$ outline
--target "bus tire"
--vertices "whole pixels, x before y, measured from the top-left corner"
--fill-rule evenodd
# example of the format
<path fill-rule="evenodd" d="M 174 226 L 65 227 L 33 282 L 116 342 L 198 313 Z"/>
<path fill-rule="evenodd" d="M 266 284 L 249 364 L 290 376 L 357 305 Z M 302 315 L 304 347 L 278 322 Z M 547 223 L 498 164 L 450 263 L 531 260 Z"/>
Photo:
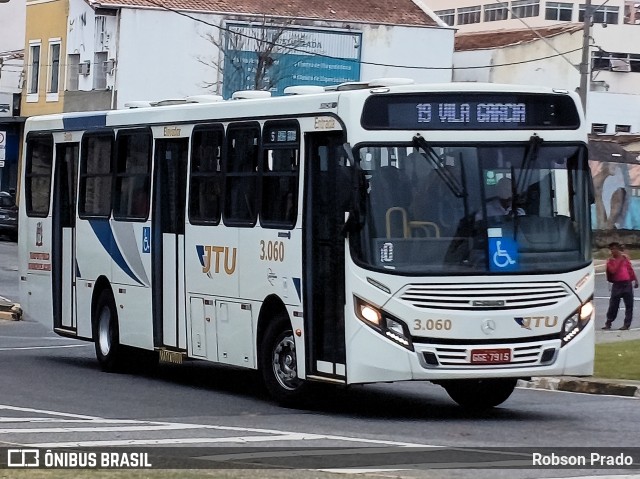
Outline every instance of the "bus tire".
<path fill-rule="evenodd" d="M 122 347 L 119 342 L 119 329 L 118 325 L 117 312 L 113 295 L 110 290 L 106 289 L 101 292 L 96 305 L 94 323 L 95 327 L 94 334 L 94 340 L 96 356 L 100 366 L 103 371 L 112 372 L 117 371 L 121 365 L 122 354 Z"/>
<path fill-rule="evenodd" d="M 458 404 L 466 409 L 473 410 L 480 410 L 489 409 L 498 406 L 508 399 L 514 390 L 517 382 L 517 378 L 507 378 L 503 379 L 475 379 L 446 381 L 441 384 L 445 389 L 450 397 Z"/>
<path fill-rule="evenodd" d="M 276 315 L 268 326 L 262 340 L 259 359 L 262 378 L 268 393 L 280 404 L 290 406 L 299 405 L 308 387 L 307 383 L 298 377 L 295 343 L 292 327 L 286 315 L 281 313 Z"/>

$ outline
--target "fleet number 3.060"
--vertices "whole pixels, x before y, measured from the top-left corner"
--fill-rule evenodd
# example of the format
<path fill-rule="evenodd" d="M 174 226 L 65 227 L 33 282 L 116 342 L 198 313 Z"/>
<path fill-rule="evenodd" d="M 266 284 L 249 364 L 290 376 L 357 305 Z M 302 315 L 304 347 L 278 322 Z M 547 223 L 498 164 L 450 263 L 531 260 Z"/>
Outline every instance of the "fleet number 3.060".
<path fill-rule="evenodd" d="M 447 319 L 429 319 L 425 320 L 416 319 L 414 322 L 413 330 L 417 331 L 420 330 L 451 330 L 452 326 L 451 320 Z"/>
<path fill-rule="evenodd" d="M 282 262 L 284 259 L 284 243 L 281 241 L 268 241 L 260 240 L 260 260 L 269 261 L 278 261 Z"/>

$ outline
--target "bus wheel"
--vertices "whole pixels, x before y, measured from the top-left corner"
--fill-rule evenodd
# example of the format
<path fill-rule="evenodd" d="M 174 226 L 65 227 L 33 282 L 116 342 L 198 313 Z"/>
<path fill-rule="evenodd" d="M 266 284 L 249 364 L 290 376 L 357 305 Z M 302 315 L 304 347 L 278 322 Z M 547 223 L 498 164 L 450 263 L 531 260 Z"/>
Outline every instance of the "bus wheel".
<path fill-rule="evenodd" d="M 508 378 L 504 379 L 496 379 L 460 380 L 446 381 L 441 384 L 445 389 L 450 397 L 461 406 L 467 409 L 476 410 L 488 409 L 499 405 L 508 399 L 514 390 L 517 382 L 516 378 Z"/>
<path fill-rule="evenodd" d="M 296 351 L 293 331 L 288 319 L 283 315 L 278 315 L 268 327 L 262 341 L 260 359 L 260 367 L 264 383 L 270 395 L 280 403 L 286 405 L 295 405 L 294 402 L 300 400 L 307 388 L 306 383 L 298 377 Z"/>
<path fill-rule="evenodd" d="M 94 322 L 95 328 L 94 337 L 96 356 L 102 370 L 110 372 L 117 370 L 120 365 L 120 361 L 122 353 L 119 341 L 119 337 L 117 313 L 112 293 L 108 290 L 104 290 L 100 295 L 95 312 L 95 318 Z"/>

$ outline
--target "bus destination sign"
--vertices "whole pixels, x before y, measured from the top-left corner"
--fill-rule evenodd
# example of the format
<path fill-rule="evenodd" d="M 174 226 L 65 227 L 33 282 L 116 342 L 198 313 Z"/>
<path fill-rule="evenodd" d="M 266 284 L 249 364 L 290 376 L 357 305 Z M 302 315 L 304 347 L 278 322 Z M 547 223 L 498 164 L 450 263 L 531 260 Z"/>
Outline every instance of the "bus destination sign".
<path fill-rule="evenodd" d="M 369 129 L 446 129 L 453 130 L 468 129 L 489 130 L 512 129 L 542 129 L 546 128 L 575 129 L 579 127 L 579 115 L 574 102 L 568 95 L 548 94 L 496 94 L 473 93 L 464 95 L 446 92 L 447 93 L 427 94 L 377 95 L 369 98 L 365 104 L 362 119 L 363 127 Z"/>

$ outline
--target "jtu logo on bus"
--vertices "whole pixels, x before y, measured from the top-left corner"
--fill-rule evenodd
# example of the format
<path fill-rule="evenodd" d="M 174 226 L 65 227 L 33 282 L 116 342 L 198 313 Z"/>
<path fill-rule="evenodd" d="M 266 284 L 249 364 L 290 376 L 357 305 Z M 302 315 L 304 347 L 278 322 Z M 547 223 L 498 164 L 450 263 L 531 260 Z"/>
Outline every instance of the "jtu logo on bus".
<path fill-rule="evenodd" d="M 218 273 L 220 272 L 221 255 L 224 257 L 223 264 L 224 270 L 226 274 L 230 275 L 234 273 L 236 266 L 236 262 L 237 248 L 231 248 L 224 246 L 198 245 L 196 246 L 202 267 L 202 273 L 209 274 L 213 266 L 213 272 Z"/>

